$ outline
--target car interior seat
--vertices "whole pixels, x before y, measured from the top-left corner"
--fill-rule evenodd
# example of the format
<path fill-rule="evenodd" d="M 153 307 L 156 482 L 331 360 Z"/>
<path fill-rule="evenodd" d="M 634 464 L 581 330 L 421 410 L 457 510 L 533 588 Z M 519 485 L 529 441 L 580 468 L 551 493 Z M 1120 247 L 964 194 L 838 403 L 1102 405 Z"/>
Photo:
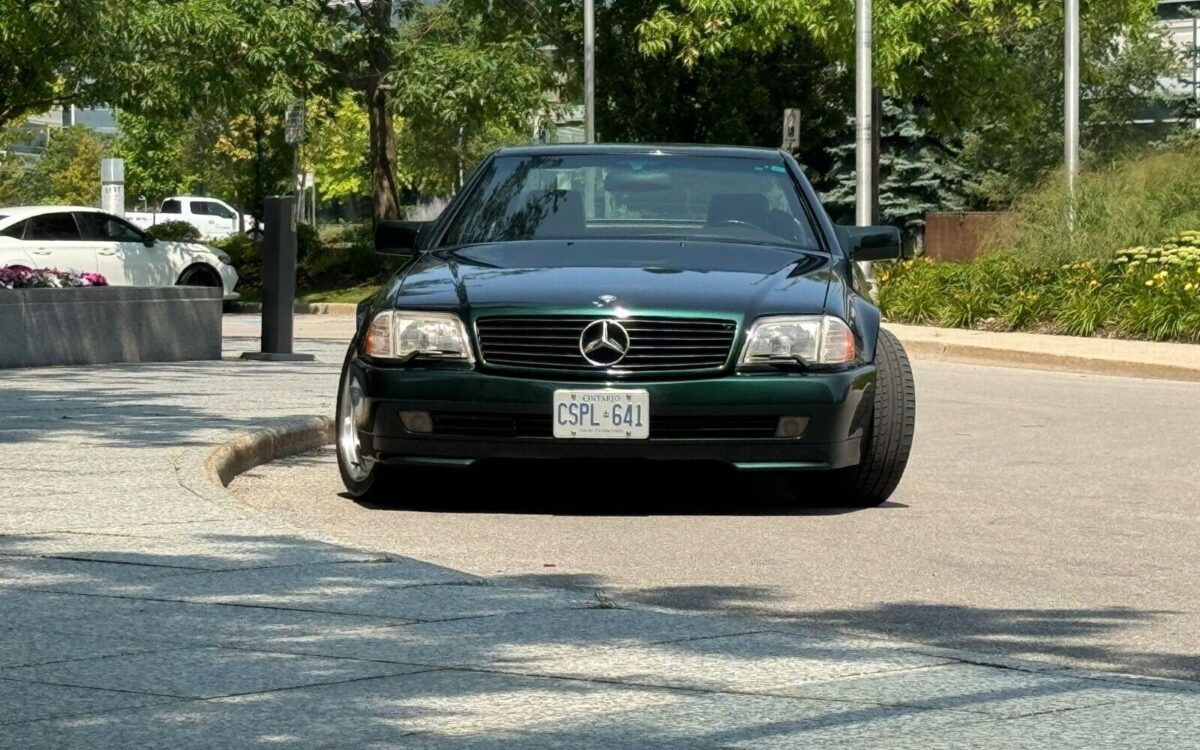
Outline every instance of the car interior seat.
<path fill-rule="evenodd" d="M 578 191 L 566 190 L 549 190 L 530 193 L 525 202 L 525 206 L 532 230 L 532 239 L 565 238 L 577 238 L 585 232 L 585 221 L 583 200 Z"/>
<path fill-rule="evenodd" d="M 728 193 L 726 194 L 715 194 L 711 197 L 708 209 L 706 224 L 711 226 L 727 222 L 739 222 L 765 229 L 769 228 L 769 206 L 766 196 L 753 193 Z"/>

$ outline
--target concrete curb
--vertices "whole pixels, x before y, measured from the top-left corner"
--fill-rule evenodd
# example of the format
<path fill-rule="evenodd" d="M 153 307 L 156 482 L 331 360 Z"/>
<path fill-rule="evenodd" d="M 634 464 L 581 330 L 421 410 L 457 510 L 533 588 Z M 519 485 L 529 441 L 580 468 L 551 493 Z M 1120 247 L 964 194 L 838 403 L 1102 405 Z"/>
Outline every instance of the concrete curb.
<path fill-rule="evenodd" d="M 953 362 L 984 365 L 1140 378 L 1200 382 L 1200 370 L 1183 366 L 1125 361 L 1118 361 L 1048 353 L 1036 353 L 976 346 L 922 341 L 906 341 L 902 339 L 907 352 L 915 359 Z"/>
<path fill-rule="evenodd" d="M 929 360 L 1125 377 L 1200 382 L 1200 346 L 1186 344 L 1076 337 L 1042 334 L 989 332 L 955 329 L 947 329 L 886 323 L 886 327 L 897 336 L 914 359 Z"/>
<path fill-rule="evenodd" d="M 242 435 L 222 444 L 210 453 L 205 463 L 206 471 L 211 483 L 226 488 L 236 476 L 268 462 L 319 448 L 332 442 L 334 438 L 334 421 L 327 417 L 308 417 L 289 421 L 278 426 Z"/>
<path fill-rule="evenodd" d="M 311 303 L 297 302 L 294 306 L 294 312 L 298 314 L 337 315 L 355 315 L 357 308 L 357 303 Z M 229 311 L 237 313 L 261 313 L 263 304 L 255 302 L 236 302 L 229 305 Z"/>
<path fill-rule="evenodd" d="M 287 529 L 289 533 L 298 533 L 311 540 L 360 552 L 364 562 L 396 560 L 395 556 L 375 550 L 365 549 L 346 540 L 314 529 L 297 527 L 282 520 L 273 513 L 244 504 L 228 491 L 228 485 L 237 476 L 265 463 L 319 448 L 333 442 L 333 420 L 326 417 L 302 417 L 282 420 L 267 428 L 247 433 L 236 433 L 221 442 L 190 448 L 173 457 L 172 462 L 176 479 L 183 488 L 199 499 L 212 505 L 234 510 L 237 516 L 262 523 L 274 530 Z"/>

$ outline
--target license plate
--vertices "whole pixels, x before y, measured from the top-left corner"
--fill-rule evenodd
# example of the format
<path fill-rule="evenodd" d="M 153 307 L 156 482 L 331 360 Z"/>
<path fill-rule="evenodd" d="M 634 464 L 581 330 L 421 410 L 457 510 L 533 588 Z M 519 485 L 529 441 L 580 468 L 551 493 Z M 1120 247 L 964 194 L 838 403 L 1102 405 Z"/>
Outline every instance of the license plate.
<path fill-rule="evenodd" d="M 568 439 L 647 439 L 649 434 L 649 393 L 644 390 L 570 390 L 555 390 L 553 400 L 554 437 Z"/>

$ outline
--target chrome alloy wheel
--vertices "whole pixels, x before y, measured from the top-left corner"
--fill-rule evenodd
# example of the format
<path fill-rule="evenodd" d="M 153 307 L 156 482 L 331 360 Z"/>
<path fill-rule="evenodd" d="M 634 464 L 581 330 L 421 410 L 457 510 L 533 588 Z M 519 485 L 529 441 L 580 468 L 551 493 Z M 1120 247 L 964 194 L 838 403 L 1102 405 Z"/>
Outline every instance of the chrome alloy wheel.
<path fill-rule="evenodd" d="M 362 386 L 357 376 L 349 374 L 345 379 L 340 401 L 340 412 L 338 416 L 337 448 L 346 472 L 355 482 L 367 481 L 373 467 L 374 460 L 363 455 L 357 427 L 365 400 Z"/>

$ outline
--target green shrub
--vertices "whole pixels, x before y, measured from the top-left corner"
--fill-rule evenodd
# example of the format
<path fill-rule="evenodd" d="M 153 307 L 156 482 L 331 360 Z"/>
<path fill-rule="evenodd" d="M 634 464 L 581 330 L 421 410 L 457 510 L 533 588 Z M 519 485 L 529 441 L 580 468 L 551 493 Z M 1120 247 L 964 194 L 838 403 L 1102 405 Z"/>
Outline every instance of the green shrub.
<path fill-rule="evenodd" d="M 297 261 L 299 265 L 308 257 L 321 251 L 323 243 L 317 229 L 311 225 L 307 224 L 297 224 L 296 229 L 297 253 Z"/>
<path fill-rule="evenodd" d="M 1168 152 L 1153 153 L 1115 163 L 1104 169 L 1094 169 L 1082 174 L 1077 182 L 1074 233 L 1070 232 L 1067 192 L 1064 178 L 1057 173 L 1040 188 L 1015 204 L 1016 220 L 991 240 L 991 249 L 1014 248 L 1030 265 L 1055 266 L 1081 259 L 1107 260 L 1123 248 L 1148 245 L 1164 237 L 1200 226 L 1200 144 L 1189 143 Z"/>
<path fill-rule="evenodd" d="M 1200 341 L 1200 232 L 1187 231 L 1160 245 L 1131 247 L 1106 259 L 1084 259 L 1049 267 L 1023 253 L 997 252 L 970 263 L 936 263 L 925 258 L 881 264 L 879 270 L 881 308 L 889 319 L 901 322 L 996 330 L 1027 330 L 1084 336 L 1103 335 L 1155 340 Z"/>
<path fill-rule="evenodd" d="M 308 290 L 331 289 L 375 285 L 381 283 L 399 264 L 395 258 L 378 254 L 374 250 L 373 227 L 367 223 L 323 229 L 320 234 L 319 249 L 307 255 L 299 266 L 300 286 Z"/>
<path fill-rule="evenodd" d="M 215 241 L 211 243 L 213 247 L 226 253 L 230 256 L 232 264 L 238 272 L 239 278 L 238 289 L 243 292 L 259 289 L 261 282 L 261 242 L 243 234 L 235 234 Z"/>
<path fill-rule="evenodd" d="M 297 225 L 297 288 L 306 292 L 375 286 L 382 283 L 399 264 L 395 258 L 378 254 L 374 251 L 373 230 L 370 225 L 344 225 L 316 229 L 307 225 Z M 261 243 L 241 234 L 216 241 L 212 244 L 229 255 L 240 276 L 239 290 L 252 296 L 261 286 Z"/>
<path fill-rule="evenodd" d="M 158 223 L 150 227 L 149 232 L 156 238 L 164 241 L 195 242 L 201 240 L 201 234 L 198 228 L 188 222 L 175 220 Z"/>

